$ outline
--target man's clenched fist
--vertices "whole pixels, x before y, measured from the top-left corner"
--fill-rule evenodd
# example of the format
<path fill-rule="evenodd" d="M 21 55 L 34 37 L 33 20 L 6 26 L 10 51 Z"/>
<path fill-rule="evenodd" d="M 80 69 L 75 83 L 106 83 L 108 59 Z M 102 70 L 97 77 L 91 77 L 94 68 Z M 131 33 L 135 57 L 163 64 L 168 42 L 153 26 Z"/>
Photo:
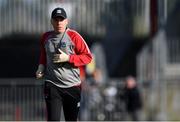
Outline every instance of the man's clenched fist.
<path fill-rule="evenodd" d="M 43 77 L 44 73 L 43 74 L 44 70 L 44 65 L 40 64 L 38 67 L 37 71 L 36 72 L 36 78 L 39 79 Z"/>

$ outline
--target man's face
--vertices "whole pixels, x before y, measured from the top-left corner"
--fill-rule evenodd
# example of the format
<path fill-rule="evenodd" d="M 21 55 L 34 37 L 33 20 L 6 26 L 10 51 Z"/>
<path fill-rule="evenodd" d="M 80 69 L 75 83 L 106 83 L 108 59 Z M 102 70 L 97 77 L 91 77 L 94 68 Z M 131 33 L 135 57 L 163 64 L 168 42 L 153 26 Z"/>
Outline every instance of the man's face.
<path fill-rule="evenodd" d="M 55 32 L 59 33 L 63 33 L 66 29 L 68 22 L 68 20 L 63 18 L 64 17 L 58 17 L 51 19 L 51 23 L 53 27 Z"/>
<path fill-rule="evenodd" d="M 127 82 L 127 88 L 131 89 L 132 88 L 136 87 L 136 82 L 134 78 L 128 78 L 126 82 Z"/>

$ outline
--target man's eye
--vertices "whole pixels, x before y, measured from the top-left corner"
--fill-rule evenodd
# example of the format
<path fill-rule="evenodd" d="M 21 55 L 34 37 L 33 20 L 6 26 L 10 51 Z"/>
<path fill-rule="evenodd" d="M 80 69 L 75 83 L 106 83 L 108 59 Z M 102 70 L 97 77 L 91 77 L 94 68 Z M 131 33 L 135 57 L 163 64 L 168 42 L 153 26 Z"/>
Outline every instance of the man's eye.
<path fill-rule="evenodd" d="M 56 18 L 55 20 L 56 22 L 61 21 L 65 20 L 64 19 L 60 17 L 61 18 Z"/>

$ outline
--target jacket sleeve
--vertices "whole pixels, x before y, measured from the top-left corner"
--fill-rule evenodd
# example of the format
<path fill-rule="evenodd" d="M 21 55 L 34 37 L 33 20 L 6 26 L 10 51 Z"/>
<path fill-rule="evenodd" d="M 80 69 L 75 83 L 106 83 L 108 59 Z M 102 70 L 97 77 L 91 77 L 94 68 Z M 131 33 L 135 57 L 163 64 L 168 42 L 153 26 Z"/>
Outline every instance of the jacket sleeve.
<path fill-rule="evenodd" d="M 42 65 L 46 66 L 46 53 L 44 45 L 46 36 L 47 34 L 46 33 L 42 35 L 40 42 L 40 53 L 39 64 L 44 64 Z"/>
<path fill-rule="evenodd" d="M 83 66 L 91 62 L 92 58 L 92 55 L 89 48 L 84 40 L 80 35 L 81 34 L 76 33 L 74 37 L 75 38 L 72 38 L 75 45 L 75 54 L 70 55 L 70 59 L 69 62 L 74 64 L 74 66 L 80 67 L 78 66 Z"/>

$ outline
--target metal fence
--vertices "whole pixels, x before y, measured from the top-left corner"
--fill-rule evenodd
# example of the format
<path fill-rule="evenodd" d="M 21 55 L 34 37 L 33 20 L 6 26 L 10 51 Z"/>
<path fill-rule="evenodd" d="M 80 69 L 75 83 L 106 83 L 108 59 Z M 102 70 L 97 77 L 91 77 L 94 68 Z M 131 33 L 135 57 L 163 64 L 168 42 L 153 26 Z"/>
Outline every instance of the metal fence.
<path fill-rule="evenodd" d="M 170 0 L 158 0 L 158 25 L 159 29 L 155 36 L 147 42 L 149 42 L 143 48 L 137 57 L 137 69 L 139 82 L 141 82 L 144 86 L 144 95 L 146 99 L 145 105 L 146 117 L 150 120 L 180 120 L 179 114 L 180 112 L 180 108 L 178 104 L 180 101 L 180 95 L 179 97 L 180 89 L 179 91 L 180 85 L 180 62 L 179 58 L 180 48 L 180 44 L 179 39 L 180 41 L 178 25 L 177 24 L 179 20 L 179 14 L 175 14 L 180 12 L 179 6 L 180 4 L 178 0 L 168 1 Z"/>
<path fill-rule="evenodd" d="M 46 121 L 46 110 L 43 93 L 43 81 L 30 78 L 19 78 L 17 79 L 0 79 L 0 121 Z M 126 108 L 125 107 L 125 102 L 123 98 L 124 90 L 124 82 L 122 82 L 122 79 L 112 79 L 107 83 L 102 85 L 88 84 L 83 91 L 81 105 L 79 120 L 84 121 L 116 121 L 129 120 Z M 139 87 L 142 95 L 143 101 L 143 106 L 142 111 L 140 116 L 141 120 L 178 120 L 180 119 L 178 114 L 180 110 L 179 106 L 180 96 L 179 84 L 174 82 L 175 83 L 170 83 L 163 79 L 162 81 L 155 83 L 157 81 L 151 82 L 148 86 L 147 84 L 142 87 Z M 91 83 L 88 80 L 87 83 Z M 61 113 L 63 118 L 63 111 L 62 113 Z M 64 118 L 61 119 L 64 120 Z"/>
<path fill-rule="evenodd" d="M 1 92 L 0 99 L 0 121 L 45 121 L 46 119 L 46 110 L 43 93 L 43 82 L 42 80 L 38 80 L 31 78 L 24 78 L 10 79 L 6 78 L 8 79 L 0 79 L 0 94 Z M 86 84 L 86 88 L 90 90 L 86 91 L 83 91 L 81 105 L 80 116 L 80 120 L 88 121 L 109 120 L 113 121 L 114 120 L 124 120 L 125 118 L 125 112 L 126 114 L 124 103 L 120 96 L 123 94 L 123 82 L 119 82 L 119 78 L 115 80 L 105 85 L 105 84 L 101 86 L 91 85 Z M 61 119 L 64 120 L 64 118 Z M 63 111 L 62 114 L 63 116 Z"/>
<path fill-rule="evenodd" d="M 0 94 L 1 92 L 0 99 L 0 121 L 27 121 L 25 120 L 34 121 L 45 120 L 45 107 L 43 99 L 42 83 L 39 81 L 33 79 L 29 79 L 25 78 L 27 79 L 0 79 Z"/>
<path fill-rule="evenodd" d="M 178 59 L 179 55 L 178 51 L 179 49 L 179 38 L 170 38 L 166 36 L 165 30 L 161 29 L 157 34 L 142 50 L 140 54 L 139 54 L 137 58 L 138 76 L 139 82 L 140 82 L 145 85 L 144 94 L 147 102 L 145 102 L 146 104 L 146 113 L 149 119 L 152 120 L 178 120 L 180 119 L 177 113 L 180 113 L 180 109 L 178 104 L 176 104 L 180 102 L 180 96 L 178 95 L 180 92 L 179 87 L 180 81 L 179 83 L 180 79 L 179 67 L 180 63 Z"/>

